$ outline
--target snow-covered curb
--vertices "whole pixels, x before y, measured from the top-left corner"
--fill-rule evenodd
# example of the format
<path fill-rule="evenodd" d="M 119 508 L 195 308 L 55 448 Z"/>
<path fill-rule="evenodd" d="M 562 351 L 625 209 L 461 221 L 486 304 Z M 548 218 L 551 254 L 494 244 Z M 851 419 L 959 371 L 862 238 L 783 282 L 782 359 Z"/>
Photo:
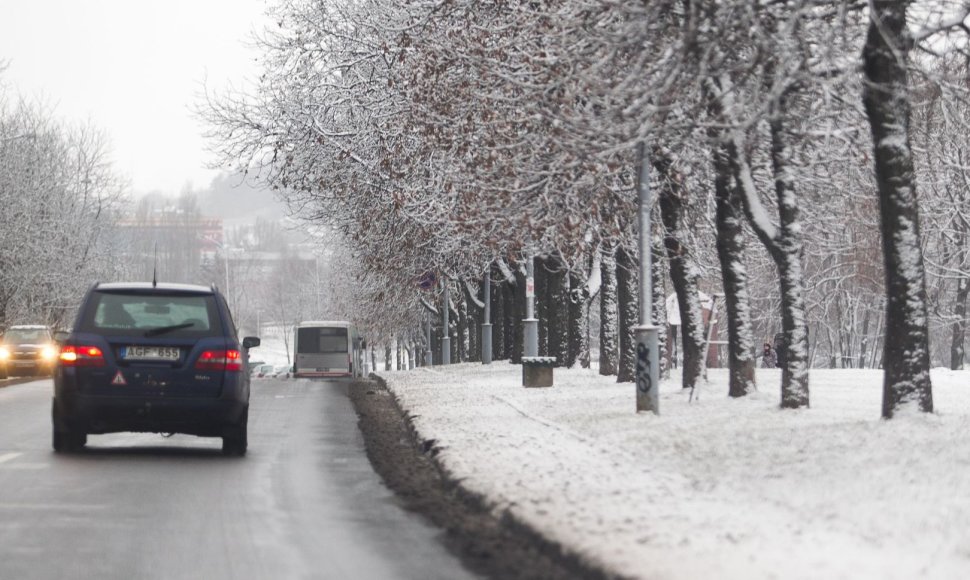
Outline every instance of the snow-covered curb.
<path fill-rule="evenodd" d="M 509 516 L 594 564 L 621 576 L 644 578 L 855 578 L 970 577 L 970 500 L 966 500 L 965 483 L 970 477 L 970 395 L 970 372 L 933 371 L 938 414 L 885 421 L 878 419 L 881 375 L 878 371 L 812 371 L 813 409 L 795 412 L 778 410 L 778 371 L 759 371 L 761 393 L 741 401 L 726 398 L 726 374 L 715 368 L 701 401 L 689 405 L 676 376 L 661 386 L 661 417 L 634 413 L 634 387 L 585 370 L 556 370 L 556 386 L 548 389 L 523 389 L 520 368 L 500 361 L 492 365 L 468 364 L 379 373 L 422 440 L 434 440 L 441 469 L 470 493 L 487 499 L 499 515 Z"/>

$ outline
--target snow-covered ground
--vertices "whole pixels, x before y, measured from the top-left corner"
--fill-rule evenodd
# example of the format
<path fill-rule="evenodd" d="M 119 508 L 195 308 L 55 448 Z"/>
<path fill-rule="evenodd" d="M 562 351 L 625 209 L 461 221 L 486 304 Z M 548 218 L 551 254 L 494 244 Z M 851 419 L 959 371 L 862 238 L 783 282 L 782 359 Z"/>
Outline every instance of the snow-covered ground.
<path fill-rule="evenodd" d="M 263 363 L 277 365 L 284 365 L 291 364 L 286 353 L 292 346 L 291 342 L 292 338 L 287 334 L 286 339 L 288 340 L 284 341 L 284 329 L 282 325 L 269 324 L 264 324 L 257 335 L 261 340 L 260 346 L 249 350 L 250 361 L 262 361 Z"/>
<path fill-rule="evenodd" d="M 869 370 L 812 370 L 810 410 L 784 411 L 778 408 L 780 371 L 758 369 L 759 393 L 737 401 L 727 398 L 727 372 L 714 368 L 699 401 L 689 402 L 676 375 L 661 386 L 661 416 L 635 413 L 635 387 L 584 369 L 555 369 L 555 387 L 533 390 L 521 387 L 521 367 L 499 362 L 489 365 L 467 364 L 380 373 L 421 435 L 440 450 L 437 457 L 454 480 L 491 501 L 498 513 L 506 512 L 613 573 L 644 579 L 865 578 L 970 578 L 970 372 L 932 371 L 936 413 L 880 420 L 882 373 Z"/>

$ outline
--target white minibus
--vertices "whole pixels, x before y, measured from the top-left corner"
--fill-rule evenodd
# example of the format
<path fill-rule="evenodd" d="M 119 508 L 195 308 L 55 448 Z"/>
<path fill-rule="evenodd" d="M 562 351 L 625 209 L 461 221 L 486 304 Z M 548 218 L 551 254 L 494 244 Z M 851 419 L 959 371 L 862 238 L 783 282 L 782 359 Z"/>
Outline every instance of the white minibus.
<path fill-rule="evenodd" d="M 298 324 L 295 329 L 294 346 L 294 377 L 354 377 L 354 350 L 356 334 L 352 325 L 346 321 L 306 321 Z"/>

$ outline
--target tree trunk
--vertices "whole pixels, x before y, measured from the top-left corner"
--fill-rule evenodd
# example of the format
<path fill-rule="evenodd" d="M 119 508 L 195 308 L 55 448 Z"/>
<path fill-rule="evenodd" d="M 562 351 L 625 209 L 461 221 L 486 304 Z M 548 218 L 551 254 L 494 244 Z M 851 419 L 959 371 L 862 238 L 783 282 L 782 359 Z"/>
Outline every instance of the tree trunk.
<path fill-rule="evenodd" d="M 513 347 L 511 355 L 511 362 L 514 364 L 521 364 L 521 360 L 524 353 L 524 324 L 522 322 L 526 315 L 526 277 L 521 268 L 515 268 L 515 273 L 516 283 L 514 293 L 514 316 L 515 324 L 513 334 Z"/>
<path fill-rule="evenodd" d="M 600 302 L 599 375 L 617 375 L 619 360 L 619 340 L 617 284 L 615 254 L 615 249 L 604 245 L 602 252 L 601 271 Z"/>
<path fill-rule="evenodd" d="M 869 29 L 863 50 L 864 72 L 867 81 L 863 98 L 873 137 L 876 180 L 879 194 L 887 299 L 884 356 L 885 367 L 883 393 L 882 416 L 887 419 L 906 408 L 914 407 L 923 412 L 933 412 L 932 388 L 929 370 L 930 363 L 924 264 L 921 251 L 917 194 L 909 135 L 908 54 L 911 43 L 906 27 L 906 15 L 909 2 L 905 0 L 872 0 Z"/>
<path fill-rule="evenodd" d="M 772 166 L 778 210 L 779 226 L 773 224 L 760 200 L 752 170 L 748 161 L 743 132 L 737 129 L 727 134 L 726 152 L 746 217 L 763 245 L 767 248 L 778 270 L 781 290 L 781 315 L 785 349 L 782 376 L 781 408 L 807 407 L 809 403 L 809 363 L 808 330 L 805 312 L 801 256 L 802 252 L 801 227 L 798 221 L 799 208 L 795 194 L 789 147 L 783 121 L 787 108 L 787 98 L 783 93 L 772 106 L 770 119 Z M 729 125 L 735 121 L 731 118 L 733 88 L 729 77 L 723 76 L 716 80 L 712 79 L 705 84 L 711 98 L 711 106 L 716 112 L 727 117 L 724 122 Z M 774 65 L 769 58 L 768 65 L 769 78 L 773 73 Z"/>
<path fill-rule="evenodd" d="M 671 280 L 678 298 L 681 320 L 683 359 L 682 388 L 693 388 L 703 372 L 703 352 L 706 341 L 698 283 L 699 269 L 686 244 L 687 236 L 685 220 L 687 193 L 683 187 L 682 178 L 674 168 L 672 159 L 662 150 L 654 148 L 653 165 L 657 169 L 661 183 L 658 194 L 661 217 L 665 230 L 664 244 L 669 258 Z"/>
<path fill-rule="evenodd" d="M 576 272 L 570 271 L 569 276 L 569 291 L 568 310 L 569 314 L 568 327 L 568 367 L 575 367 L 578 362 L 582 368 L 589 368 L 589 345 L 587 327 L 589 308 L 589 299 L 588 286 L 583 276 Z"/>
<path fill-rule="evenodd" d="M 481 320 L 484 315 L 483 301 L 484 289 L 484 284 L 480 284 L 477 292 L 463 281 L 462 285 L 464 302 L 466 310 L 466 314 L 468 330 L 468 344 L 467 348 L 468 356 L 468 361 L 475 362 L 481 362 Z"/>
<path fill-rule="evenodd" d="M 505 333 L 503 359 L 512 361 L 514 355 L 516 344 L 516 329 L 518 325 L 516 307 L 516 286 L 513 281 L 508 281 L 502 285 L 502 295 L 505 303 L 504 306 L 505 319 L 503 328 Z"/>
<path fill-rule="evenodd" d="M 493 275 L 492 304 L 493 319 L 495 322 L 493 328 L 493 358 L 496 360 L 503 360 L 505 351 L 505 332 L 504 328 L 506 315 L 504 310 L 505 302 L 503 295 L 503 289 L 505 285 L 504 276 L 501 275 L 500 269 L 496 269 L 497 275 Z"/>
<path fill-rule="evenodd" d="M 965 358 L 965 347 L 967 303 L 968 295 L 970 292 L 970 284 L 965 276 L 957 281 L 957 290 L 954 308 L 954 321 L 952 325 L 952 337 L 950 351 L 950 366 L 951 370 L 963 370 Z"/>
<path fill-rule="evenodd" d="M 867 305 L 865 306 L 860 337 L 860 351 L 858 359 L 858 368 L 862 369 L 866 367 L 866 361 L 869 337 L 869 329 L 871 312 Z"/>
<path fill-rule="evenodd" d="M 960 370 L 964 369 L 965 353 L 965 341 L 967 321 L 967 302 L 970 291 L 970 278 L 962 274 L 958 279 L 953 313 L 954 321 L 951 326 L 952 334 L 950 349 L 950 370 Z M 967 244 L 970 225 L 961 219 L 959 223 L 958 250 L 959 262 L 961 269 L 967 261 Z"/>
<path fill-rule="evenodd" d="M 661 380 L 670 378 L 670 370 L 668 350 L 669 346 L 667 338 L 667 326 L 668 316 L 666 306 L 665 261 L 663 242 L 663 236 L 655 236 L 651 244 L 652 260 L 651 266 L 652 286 L 652 308 L 653 324 L 659 327 L 658 336 L 658 348 L 659 376 Z"/>
<path fill-rule="evenodd" d="M 558 256 L 552 256 L 548 262 L 550 271 L 548 280 L 550 300 L 548 311 L 549 317 L 549 344 L 550 356 L 556 357 L 556 366 L 567 366 L 569 362 L 569 329 L 568 325 L 569 299 L 568 279 L 564 264 Z"/>
<path fill-rule="evenodd" d="M 616 249 L 616 273 L 618 302 L 619 354 L 617 373 L 617 382 L 633 382 L 635 378 L 636 348 L 635 328 L 639 323 L 638 281 L 637 277 L 638 265 L 635 256 L 622 244 Z"/>
<path fill-rule="evenodd" d="M 778 112 L 770 122 L 772 141 L 772 163 L 780 223 L 780 233 L 777 240 L 768 247 L 778 268 L 781 290 L 781 310 L 785 349 L 785 364 L 782 370 L 782 408 L 809 407 L 808 330 L 805 312 L 804 281 L 801 259 L 803 251 L 800 231 L 799 208 L 795 194 L 791 162 L 791 153 L 782 117 L 786 102 L 782 99 Z"/>
<path fill-rule="evenodd" d="M 730 164 L 726 151 L 719 147 L 714 154 L 716 211 L 717 236 L 716 245 L 721 268 L 728 328 L 729 397 L 742 397 L 757 390 L 755 378 L 756 359 L 747 275 L 744 260 L 745 245 L 740 201 L 731 172 Z"/>
<path fill-rule="evenodd" d="M 457 323 L 457 329 L 456 327 L 457 337 L 456 343 L 457 349 L 457 361 L 466 363 L 469 359 L 469 322 L 467 302 L 462 294 L 456 295 Z M 463 284 L 462 280 L 457 280 L 458 284 Z"/>
<path fill-rule="evenodd" d="M 799 211 L 790 164 L 790 154 L 782 120 L 786 100 L 782 99 L 774 109 L 770 124 L 772 139 L 772 165 L 780 225 L 776 227 L 771 223 L 755 189 L 753 176 L 740 135 L 735 133 L 728 147 L 732 167 L 747 218 L 762 244 L 767 248 L 778 270 L 781 293 L 782 332 L 785 349 L 782 371 L 781 408 L 809 407 L 808 330 L 805 314 L 803 275 L 801 264 L 802 244 L 798 217 Z"/>
<path fill-rule="evenodd" d="M 453 364 L 463 361 L 460 357 L 459 347 L 461 342 L 456 321 L 458 313 L 452 312 L 449 318 L 449 335 L 450 339 L 449 343 L 450 351 L 450 361 Z"/>

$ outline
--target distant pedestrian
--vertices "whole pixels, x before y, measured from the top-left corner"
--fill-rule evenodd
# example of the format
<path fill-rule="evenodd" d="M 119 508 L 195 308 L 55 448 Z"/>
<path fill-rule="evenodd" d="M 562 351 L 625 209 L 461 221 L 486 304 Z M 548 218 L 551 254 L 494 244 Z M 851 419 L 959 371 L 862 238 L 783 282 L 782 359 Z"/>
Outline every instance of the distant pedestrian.
<path fill-rule="evenodd" d="M 770 343 L 764 343 L 764 346 L 762 356 L 762 368 L 777 368 L 777 357 L 775 352 L 771 347 Z"/>

